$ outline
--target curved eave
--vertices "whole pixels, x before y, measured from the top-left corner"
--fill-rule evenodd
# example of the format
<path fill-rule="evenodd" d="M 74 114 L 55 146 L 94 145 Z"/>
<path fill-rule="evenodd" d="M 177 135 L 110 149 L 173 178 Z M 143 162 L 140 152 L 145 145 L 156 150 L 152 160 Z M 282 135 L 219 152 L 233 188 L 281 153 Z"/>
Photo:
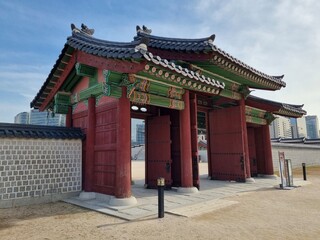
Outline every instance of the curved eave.
<path fill-rule="evenodd" d="M 272 113 L 283 116 L 288 117 L 298 118 L 303 116 L 307 114 L 307 112 L 306 111 L 302 109 L 303 105 L 299 105 L 287 104 L 273 101 L 261 98 L 255 96 L 249 95 L 247 99 L 246 100 L 246 104 L 249 106 L 254 107 L 265 110 Z"/>
<path fill-rule="evenodd" d="M 278 90 L 286 86 L 286 83 L 282 80 L 284 76 L 272 76 L 264 73 L 253 68 L 222 50 L 213 44 L 214 39 L 214 35 L 206 38 L 194 39 L 170 38 L 151 35 L 144 33 L 138 32 L 136 37 L 133 39 L 137 40 L 146 39 L 146 41 L 150 51 L 162 57 L 172 60 L 178 60 L 176 54 L 169 55 L 164 51 L 179 53 L 180 60 L 184 60 L 192 62 L 200 59 L 187 57 L 187 55 L 196 55 L 205 53 L 206 54 L 201 61 L 205 63 L 206 62 L 219 67 L 226 71 L 236 75 L 246 80 L 246 85 L 253 88 L 269 90 Z M 180 54 L 182 53 L 188 54 L 186 55 Z"/>
<path fill-rule="evenodd" d="M 33 108 L 38 109 L 41 105 L 50 92 L 53 87 L 69 62 L 70 59 L 74 50 L 75 49 L 71 47 L 68 45 L 66 43 L 60 54 L 47 78 L 36 95 L 35 97 L 30 104 L 30 107 Z"/>
<path fill-rule="evenodd" d="M 153 64 L 160 66 L 169 70 L 181 77 L 184 78 L 195 81 L 201 84 L 205 84 L 218 89 L 223 90 L 225 87 L 225 83 L 205 76 L 191 70 L 187 68 L 184 68 L 179 65 L 175 65 L 173 62 L 169 62 L 169 61 L 158 56 L 153 56 L 153 54 L 149 52 L 145 52 L 143 55 L 145 59 Z"/>

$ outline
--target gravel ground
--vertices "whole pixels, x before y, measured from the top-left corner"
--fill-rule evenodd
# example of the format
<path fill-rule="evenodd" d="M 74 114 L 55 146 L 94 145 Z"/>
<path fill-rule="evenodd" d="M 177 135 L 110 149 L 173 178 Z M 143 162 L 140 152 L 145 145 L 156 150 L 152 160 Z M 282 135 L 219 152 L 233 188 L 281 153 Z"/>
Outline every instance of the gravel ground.
<path fill-rule="evenodd" d="M 320 239 L 320 166 L 308 170 L 308 178 L 312 183 L 308 185 L 291 190 L 282 190 L 272 189 L 243 194 L 237 196 L 226 198 L 226 200 L 236 201 L 240 203 L 225 208 L 203 214 L 199 216 L 188 218 L 166 214 L 162 220 L 154 217 L 137 221 L 129 222 L 113 217 L 84 209 L 61 202 L 8 209 L 0 209 L 0 240 L 11 239 L 247 239 Z M 301 176 L 301 172 L 294 172 L 294 176 Z"/>

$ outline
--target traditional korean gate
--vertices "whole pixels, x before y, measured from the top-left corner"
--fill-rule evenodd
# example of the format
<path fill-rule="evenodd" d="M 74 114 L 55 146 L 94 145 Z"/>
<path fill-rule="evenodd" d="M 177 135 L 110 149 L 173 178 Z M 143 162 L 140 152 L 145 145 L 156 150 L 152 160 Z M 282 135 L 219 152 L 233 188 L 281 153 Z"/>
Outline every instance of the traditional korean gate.
<path fill-rule="evenodd" d="M 231 108 L 217 109 L 209 112 L 209 122 L 210 154 L 209 158 L 211 170 L 211 178 L 218 180 L 226 180 L 245 181 L 245 162 L 243 136 L 242 121 L 240 107 L 229 107 Z"/>
<path fill-rule="evenodd" d="M 146 122 L 147 138 L 147 143 L 146 145 L 147 149 L 146 156 L 147 154 L 146 163 L 146 183 L 148 188 L 157 188 L 157 180 L 160 176 L 165 178 L 165 183 L 167 188 L 170 188 L 172 184 L 171 169 L 171 162 L 172 164 L 171 155 L 171 150 L 170 127 L 170 115 L 165 116 L 149 117 Z"/>

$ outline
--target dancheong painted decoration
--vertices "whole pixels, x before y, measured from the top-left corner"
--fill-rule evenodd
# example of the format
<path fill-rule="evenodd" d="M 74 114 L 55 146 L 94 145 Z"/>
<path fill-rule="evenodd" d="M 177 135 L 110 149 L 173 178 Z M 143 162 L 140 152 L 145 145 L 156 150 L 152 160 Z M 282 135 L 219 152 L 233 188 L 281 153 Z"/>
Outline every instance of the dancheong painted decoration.
<path fill-rule="evenodd" d="M 207 131 L 209 178 L 218 180 L 251 181 L 258 175 L 273 175 L 273 170 L 269 129 L 268 125 L 274 120 L 274 114 L 298 118 L 306 114 L 301 105 L 286 104 L 256 97 L 250 94 L 255 89 L 270 91 L 278 90 L 286 86 L 282 76 L 267 75 L 251 67 L 217 47 L 214 43 L 215 35 L 199 39 L 184 39 L 154 36 L 147 27 L 137 27 L 136 35 L 131 42 L 114 42 L 93 38 L 93 30 L 83 25 L 81 29 L 72 24 L 72 35 L 68 37 L 59 57 L 41 88 L 31 103 L 32 108 L 67 114 L 67 127 L 80 127 L 85 134 L 83 154 L 83 192 L 96 192 L 111 195 L 118 199 L 131 198 L 131 136 L 131 118 L 145 119 L 146 159 L 145 185 L 149 188 L 155 188 L 157 177 L 165 177 L 166 188 L 177 187 L 191 192 L 200 186 L 198 167 L 198 148 L 197 135 L 199 126 Z M 143 107 L 144 111 L 134 111 L 133 106 Z"/>

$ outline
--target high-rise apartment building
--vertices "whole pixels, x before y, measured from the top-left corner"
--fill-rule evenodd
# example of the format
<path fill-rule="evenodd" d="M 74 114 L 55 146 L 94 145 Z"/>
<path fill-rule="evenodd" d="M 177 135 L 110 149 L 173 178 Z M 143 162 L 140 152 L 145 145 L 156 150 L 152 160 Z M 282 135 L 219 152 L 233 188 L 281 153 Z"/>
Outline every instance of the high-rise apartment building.
<path fill-rule="evenodd" d="M 136 127 L 136 143 L 139 144 L 145 144 L 145 125 L 144 123 L 142 124 L 137 124 Z"/>
<path fill-rule="evenodd" d="M 319 138 L 319 125 L 317 116 L 313 115 L 312 115 L 304 117 L 306 120 L 307 136 L 310 139 L 314 139 Z"/>
<path fill-rule="evenodd" d="M 306 123 L 306 119 L 304 116 L 300 118 L 297 118 L 297 125 L 298 133 L 298 137 L 303 137 L 307 138 L 307 130 Z"/>
<path fill-rule="evenodd" d="M 14 119 L 14 123 L 21 124 L 28 124 L 29 122 L 29 112 L 22 112 L 18 114 L 17 114 Z"/>
<path fill-rule="evenodd" d="M 49 112 L 39 112 L 39 110 L 34 109 L 29 112 L 23 112 L 16 115 L 14 123 L 25 124 L 41 125 L 56 126 L 65 126 L 66 118 L 67 117 L 63 114 L 55 114 L 53 115 Z"/>
<path fill-rule="evenodd" d="M 292 138 L 292 132 L 291 128 L 290 119 L 289 118 L 280 116 L 276 116 L 276 118 L 270 125 L 270 137 L 273 138 L 277 138 L 281 137 L 284 138 Z"/>

